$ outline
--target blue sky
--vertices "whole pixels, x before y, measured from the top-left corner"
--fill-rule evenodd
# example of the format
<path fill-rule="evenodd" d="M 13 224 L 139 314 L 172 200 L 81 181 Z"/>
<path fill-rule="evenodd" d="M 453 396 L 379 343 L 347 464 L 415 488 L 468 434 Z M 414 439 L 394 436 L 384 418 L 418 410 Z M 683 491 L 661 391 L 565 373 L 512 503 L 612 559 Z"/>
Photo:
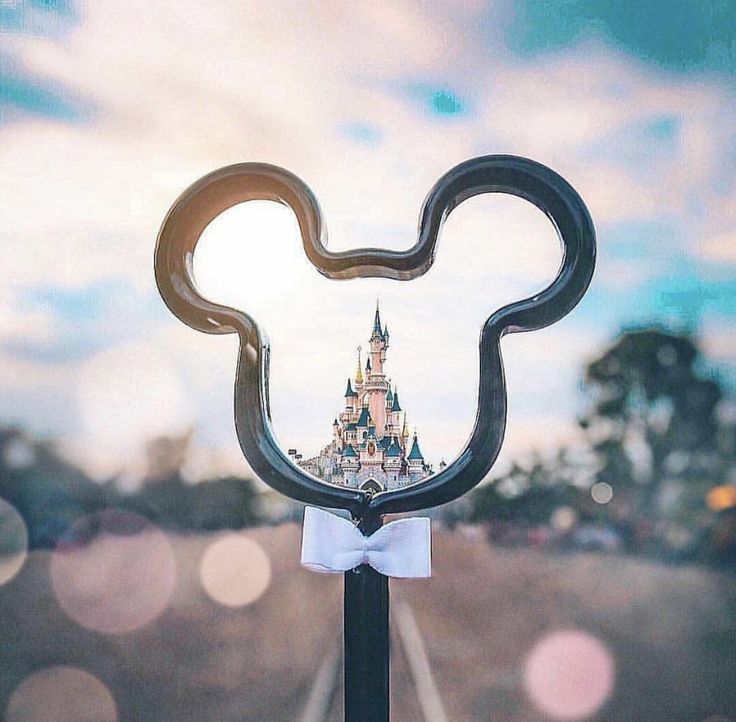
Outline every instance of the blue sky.
<path fill-rule="evenodd" d="M 102 469 L 122 469 L 145 433 L 174 433 L 195 424 L 200 458 L 241 468 L 230 417 L 235 352 L 232 340 L 203 337 L 181 326 L 162 306 L 153 284 L 151 257 L 157 228 L 177 194 L 203 174 L 233 161 L 262 160 L 289 167 L 313 188 L 323 207 L 333 247 L 412 244 L 421 200 L 440 174 L 473 154 L 510 153 L 532 157 L 555 168 L 577 188 L 590 207 L 599 234 L 600 262 L 591 292 L 571 317 L 552 329 L 508 342 L 506 356 L 511 408 L 506 458 L 574 442 L 581 366 L 624 326 L 652 323 L 696 329 L 720 376 L 733 384 L 736 245 L 735 6 L 726 2 L 433 2 L 375 2 L 347 9 L 343 3 L 196 4 L 18 1 L 0 7 L 0 131 L 4 151 L 0 161 L 0 239 L 10 251 L 0 294 L 0 417 L 62 438 L 79 458 Z M 235 215 L 211 233 L 209 287 L 210 293 L 261 314 L 274 344 L 274 421 L 284 444 L 314 451 L 327 437 L 357 345 L 366 342 L 375 295 L 379 295 L 396 344 L 392 370 L 429 457 L 435 460 L 458 452 L 474 416 L 475 340 L 480 322 L 500 303 L 542 287 L 555 271 L 554 233 L 533 209 L 493 198 L 464 204 L 452 215 L 441 244 L 437 271 L 414 289 L 363 281 L 332 291 L 309 278 L 287 217 L 274 218 L 275 230 L 258 226 L 257 216 Z M 91 378 L 115 391 L 123 440 L 107 444 Z M 257 246 L 227 244 L 249 232 L 268 236 Z M 267 284 L 233 271 L 252 262 Z M 225 252 L 246 253 L 236 264 Z M 265 244 L 286 250 L 270 256 Z"/>

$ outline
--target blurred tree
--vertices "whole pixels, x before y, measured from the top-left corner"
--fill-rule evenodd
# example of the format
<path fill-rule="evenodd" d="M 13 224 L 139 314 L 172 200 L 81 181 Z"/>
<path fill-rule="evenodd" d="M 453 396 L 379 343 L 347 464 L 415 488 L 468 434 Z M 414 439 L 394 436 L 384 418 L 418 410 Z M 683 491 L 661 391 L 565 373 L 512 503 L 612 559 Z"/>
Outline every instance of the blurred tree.
<path fill-rule="evenodd" d="M 155 439 L 148 446 L 148 473 L 140 489 L 133 493 L 121 493 L 113 478 L 104 483 L 92 480 L 79 468 L 63 458 L 52 442 L 35 439 L 19 428 L 0 428 L 0 496 L 16 508 L 28 526 L 30 547 L 53 547 L 74 521 L 83 515 L 112 507 L 123 508 L 142 514 L 161 526 L 183 531 L 192 530 L 240 529 L 260 523 L 262 519 L 257 493 L 250 479 L 233 477 L 219 478 L 190 483 L 183 479 L 181 472 L 190 435 L 173 439 Z"/>
<path fill-rule="evenodd" d="M 661 541 L 668 535 L 667 545 L 687 547 L 687 529 L 697 525 L 697 516 L 705 513 L 704 499 L 708 489 L 722 480 L 727 471 L 727 451 L 723 446 L 724 435 L 718 412 L 724 390 L 717 381 L 704 375 L 702 353 L 692 335 L 672 333 L 659 328 L 625 332 L 585 369 L 584 381 L 591 403 L 580 421 L 598 461 L 596 481 L 610 484 L 615 494 L 621 491 L 634 497 L 633 514 L 654 524 L 654 539 Z"/>
<path fill-rule="evenodd" d="M 23 517 L 29 532 L 29 542 L 32 547 L 52 546 L 74 520 L 83 514 L 90 513 L 113 503 L 115 494 L 111 484 L 94 483 L 78 468 L 63 458 L 53 443 L 32 438 L 18 428 L 0 428 L 0 496 L 13 505 Z"/>
<path fill-rule="evenodd" d="M 121 504 L 146 516 L 159 524 L 182 530 L 201 530 L 238 529 L 258 524 L 261 520 L 260 507 L 257 493 L 251 480 L 232 476 L 205 480 L 194 483 L 185 480 L 182 471 L 186 461 L 193 433 L 190 429 L 181 436 L 155 438 L 146 444 L 148 467 L 143 486 L 136 494 L 121 497 Z"/>
<path fill-rule="evenodd" d="M 550 460 L 533 454 L 529 465 L 523 466 L 515 462 L 509 470 L 489 483 L 479 486 L 470 496 L 471 501 L 469 515 L 470 521 L 505 521 L 531 525 L 548 523 L 553 512 L 560 506 L 574 505 L 579 506 L 580 491 L 577 481 L 579 474 L 579 465 L 571 459 L 566 451 L 562 450 Z"/>

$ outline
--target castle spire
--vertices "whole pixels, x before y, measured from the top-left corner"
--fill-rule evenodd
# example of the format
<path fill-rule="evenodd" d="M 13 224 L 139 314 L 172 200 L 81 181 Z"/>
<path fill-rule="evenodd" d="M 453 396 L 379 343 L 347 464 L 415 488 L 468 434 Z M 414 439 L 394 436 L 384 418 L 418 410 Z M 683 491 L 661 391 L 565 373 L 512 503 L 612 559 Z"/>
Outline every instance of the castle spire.
<path fill-rule="evenodd" d="M 381 321 L 380 316 L 379 302 L 377 298 L 376 305 L 376 309 L 375 313 L 373 330 L 371 340 L 375 338 L 383 339 L 383 334 Z"/>
<path fill-rule="evenodd" d="M 416 428 L 413 437 L 413 442 L 411 450 L 408 456 L 408 460 L 423 463 L 424 459 L 418 444 L 418 438 Z"/>
<path fill-rule="evenodd" d="M 404 417 L 403 426 L 401 434 L 402 440 L 402 446 L 406 449 L 407 443 L 408 445 L 409 432 L 406 412 L 404 412 Z"/>
<path fill-rule="evenodd" d="M 363 379 L 361 367 L 361 353 L 362 347 L 358 345 L 357 352 L 358 350 L 357 359 L 357 364 L 355 376 L 355 380 L 356 384 L 363 384 Z"/>

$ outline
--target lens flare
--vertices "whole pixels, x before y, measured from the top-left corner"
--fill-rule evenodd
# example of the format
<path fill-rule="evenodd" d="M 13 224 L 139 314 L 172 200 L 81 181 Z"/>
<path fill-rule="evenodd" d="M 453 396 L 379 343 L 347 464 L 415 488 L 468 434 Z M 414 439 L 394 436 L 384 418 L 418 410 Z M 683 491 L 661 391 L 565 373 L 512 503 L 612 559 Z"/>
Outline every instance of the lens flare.
<path fill-rule="evenodd" d="M 591 496 L 594 501 L 599 504 L 604 505 L 610 502 L 613 497 L 613 489 L 607 482 L 596 482 L 591 488 Z"/>
<path fill-rule="evenodd" d="M 556 720 L 579 720 L 587 717 L 598 711 L 611 695 L 615 678 L 615 668 L 612 655 L 603 642 L 591 635 L 578 630 L 559 630 L 543 638 L 536 644 L 527 657 L 524 667 L 524 683 L 526 691 L 538 709 Z"/>
<path fill-rule="evenodd" d="M 22 567 L 27 556 L 28 546 L 28 532 L 25 522 L 13 505 L 0 498 L 0 585 L 5 584 L 15 577 Z"/>
<path fill-rule="evenodd" d="M 117 634 L 133 631 L 152 621 L 166 608 L 176 583 L 176 562 L 171 544 L 167 536 L 147 520 L 135 514 L 117 510 L 109 510 L 84 516 L 70 528 L 51 556 L 51 580 L 55 596 L 63 610 L 80 625 L 96 631 Z"/>
<path fill-rule="evenodd" d="M 271 567 L 269 557 L 259 544 L 246 536 L 238 534 L 232 534 L 215 541 L 208 547 L 202 558 L 200 565 L 200 577 L 202 585 L 209 596 L 218 603 L 230 607 L 239 607 L 248 605 L 258 600 L 266 592 L 271 580 Z"/>
<path fill-rule="evenodd" d="M 65 666 L 55 666 L 34 673 L 24 680 L 14 691 L 7 706 L 5 718 L 7 722 L 117 722 L 118 716 L 115 702 L 109 690 L 101 681 L 91 674 L 78 668 Z"/>
<path fill-rule="evenodd" d="M 725 484 L 713 488 L 706 494 L 706 503 L 711 510 L 718 512 L 736 507 L 736 484 Z"/>
<path fill-rule="evenodd" d="M 578 517 L 576 510 L 569 506 L 560 506 L 551 514 L 550 521 L 551 526 L 556 530 L 560 532 L 566 532 L 573 528 L 577 523 Z"/>

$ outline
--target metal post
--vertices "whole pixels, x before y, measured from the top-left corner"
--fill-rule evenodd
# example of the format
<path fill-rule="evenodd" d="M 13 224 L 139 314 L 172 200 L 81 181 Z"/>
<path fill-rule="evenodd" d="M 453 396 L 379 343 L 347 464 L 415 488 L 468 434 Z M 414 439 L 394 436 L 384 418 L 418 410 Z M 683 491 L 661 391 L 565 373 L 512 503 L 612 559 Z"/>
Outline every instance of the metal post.
<path fill-rule="evenodd" d="M 388 578 L 367 565 L 361 566 L 345 573 L 344 602 L 344 636 L 345 722 L 389 722 L 389 595 Z M 360 526 L 362 533 L 369 535 L 382 525 L 380 518 L 375 518 L 368 528 Z"/>

